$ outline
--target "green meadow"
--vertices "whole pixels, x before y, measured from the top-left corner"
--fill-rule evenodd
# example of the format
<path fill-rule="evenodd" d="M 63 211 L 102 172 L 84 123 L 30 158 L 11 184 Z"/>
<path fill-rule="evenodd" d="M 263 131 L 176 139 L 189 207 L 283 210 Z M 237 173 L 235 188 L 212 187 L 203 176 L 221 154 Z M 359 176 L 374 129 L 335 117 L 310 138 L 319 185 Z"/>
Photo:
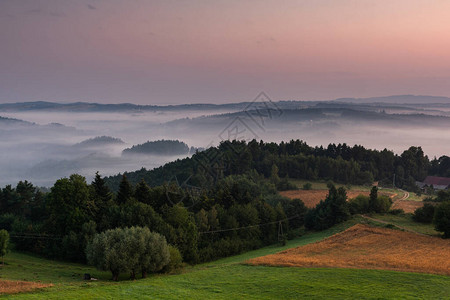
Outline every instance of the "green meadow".
<path fill-rule="evenodd" d="M 208 263 L 186 268 L 179 274 L 167 275 L 153 275 L 146 279 L 130 281 L 127 274 L 123 274 L 120 282 L 109 281 L 111 275 L 106 272 L 100 272 L 86 265 L 47 260 L 43 258 L 21 253 L 13 252 L 6 256 L 6 265 L 0 269 L 1 279 L 36 281 L 55 284 L 51 287 L 28 293 L 0 296 L 2 298 L 27 299 L 187 299 L 289 299 L 297 298 L 320 299 L 448 299 L 450 295 L 450 277 L 445 276 L 388 271 L 322 268 L 293 268 L 250 266 L 241 263 L 251 258 L 273 253 L 289 248 L 303 245 L 321 240 L 335 233 L 342 231 L 360 221 L 358 217 L 325 231 L 307 234 L 299 238 L 290 241 L 284 246 L 272 246 Z M 98 281 L 83 281 L 82 277 L 84 273 L 90 273 Z"/>

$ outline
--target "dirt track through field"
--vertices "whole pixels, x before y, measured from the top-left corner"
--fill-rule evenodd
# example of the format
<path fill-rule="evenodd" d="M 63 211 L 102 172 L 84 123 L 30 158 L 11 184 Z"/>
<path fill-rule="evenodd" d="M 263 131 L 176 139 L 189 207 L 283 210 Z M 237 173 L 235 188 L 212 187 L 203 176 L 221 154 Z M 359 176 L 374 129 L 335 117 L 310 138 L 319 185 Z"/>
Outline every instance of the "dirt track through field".
<path fill-rule="evenodd" d="M 423 206 L 423 202 L 419 201 L 407 200 L 410 196 L 409 192 L 402 190 L 400 190 L 404 193 L 402 197 L 402 198 L 399 199 L 394 201 L 391 207 L 391 210 L 396 209 L 401 209 L 406 213 L 414 213 L 415 210 Z"/>
<path fill-rule="evenodd" d="M 404 194 L 403 197 L 399 200 L 407 200 L 408 199 L 410 195 L 409 192 L 401 190 L 405 193 Z"/>
<path fill-rule="evenodd" d="M 332 236 L 322 241 L 301 247 L 289 249 L 278 253 L 249 260 L 247 263 L 257 265 L 301 267 L 330 267 L 376 269 L 404 271 L 439 274 L 450 275 L 450 241 L 436 237 L 424 236 L 413 233 L 358 224 L 341 233 Z"/>

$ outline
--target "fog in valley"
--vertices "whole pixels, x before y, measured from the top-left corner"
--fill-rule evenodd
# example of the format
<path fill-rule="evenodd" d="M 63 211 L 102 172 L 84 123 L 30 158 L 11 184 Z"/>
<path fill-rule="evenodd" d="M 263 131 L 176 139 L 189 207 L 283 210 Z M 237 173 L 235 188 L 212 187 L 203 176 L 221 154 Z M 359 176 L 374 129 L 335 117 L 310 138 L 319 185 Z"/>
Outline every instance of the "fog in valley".
<path fill-rule="evenodd" d="M 87 108 L 81 104 L 60 108 L 20 104 L 14 106 L 0 105 L 0 156 L 0 185 L 15 184 L 20 180 L 27 180 L 38 186 L 50 186 L 59 178 L 69 176 L 74 173 L 81 174 L 91 181 L 97 170 L 103 177 L 143 168 L 151 169 L 173 160 L 191 155 L 192 151 L 177 155 L 151 154 L 121 155 L 123 150 L 148 141 L 167 140 L 179 140 L 194 148 L 205 148 L 218 145 L 223 140 L 236 139 L 249 141 L 253 139 L 278 142 L 299 139 L 312 146 L 321 145 L 325 147 L 330 143 L 358 144 L 369 148 L 382 150 L 386 148 L 398 154 L 412 146 L 421 146 L 430 159 L 448 154 L 450 147 L 450 137 L 447 133 L 450 125 L 450 101 L 439 99 L 439 104 L 407 103 L 408 98 L 395 99 L 388 98 L 369 101 L 352 101 L 345 99 L 322 102 L 306 102 L 294 101 L 245 103 L 229 105 L 188 105 L 169 107 L 141 107 Z"/>

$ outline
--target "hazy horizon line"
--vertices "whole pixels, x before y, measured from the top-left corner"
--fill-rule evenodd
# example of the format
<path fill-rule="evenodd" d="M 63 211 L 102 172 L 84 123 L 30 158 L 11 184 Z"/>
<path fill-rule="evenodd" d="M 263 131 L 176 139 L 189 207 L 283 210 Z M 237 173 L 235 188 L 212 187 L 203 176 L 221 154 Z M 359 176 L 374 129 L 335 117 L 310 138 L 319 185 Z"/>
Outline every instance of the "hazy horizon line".
<path fill-rule="evenodd" d="M 261 101 L 256 101 L 257 99 L 251 100 L 232 100 L 229 102 L 218 103 L 208 102 L 175 103 L 163 103 L 145 104 L 141 104 L 134 102 L 104 102 L 106 103 L 98 102 L 89 102 L 89 100 L 80 100 L 76 101 L 68 100 L 66 101 L 62 100 L 40 100 L 26 101 L 4 102 L 0 102 L 0 105 L 11 104 L 41 103 L 48 103 L 65 105 L 76 104 L 86 104 L 109 105 L 123 105 L 146 106 L 171 107 L 172 106 L 197 105 L 214 105 L 218 106 L 230 104 L 236 104 L 256 102 L 263 102 Z M 382 98 L 403 97 L 407 96 L 412 97 L 420 97 L 441 98 L 445 98 L 450 99 L 450 96 L 427 95 L 405 94 L 394 94 L 390 95 L 375 96 L 365 97 L 341 97 L 330 99 L 305 99 L 301 100 L 295 99 L 284 99 L 270 100 L 276 102 L 321 102 L 334 101 L 342 99 L 346 99 L 363 100 L 375 98 Z"/>

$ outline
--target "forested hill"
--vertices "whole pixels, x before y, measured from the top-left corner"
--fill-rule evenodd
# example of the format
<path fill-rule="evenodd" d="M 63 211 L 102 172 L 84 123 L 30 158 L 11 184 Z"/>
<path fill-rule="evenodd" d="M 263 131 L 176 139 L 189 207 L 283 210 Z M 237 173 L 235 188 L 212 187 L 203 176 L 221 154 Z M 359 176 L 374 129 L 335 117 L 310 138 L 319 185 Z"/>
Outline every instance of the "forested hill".
<path fill-rule="evenodd" d="M 421 147 L 411 147 L 400 155 L 396 155 L 391 151 L 385 149 L 381 151 L 368 149 L 357 145 L 351 147 L 345 144 L 331 144 L 326 147 L 312 147 L 300 140 L 278 143 L 265 143 L 254 140 L 248 143 L 237 141 L 225 141 L 218 147 L 212 147 L 202 152 L 198 152 L 190 158 L 175 161 L 158 168 L 151 170 L 142 169 L 134 172 L 125 172 L 126 176 L 131 183 L 136 184 L 143 179 L 151 186 L 155 186 L 174 181 L 198 187 L 212 186 L 216 181 L 229 175 L 244 174 L 254 170 L 265 177 L 270 177 L 275 167 L 278 171 L 278 175 L 282 178 L 286 177 L 311 180 L 322 179 L 345 183 L 358 184 L 370 184 L 375 180 L 386 184 L 391 183 L 395 172 L 396 176 L 396 184 L 401 187 L 414 189 L 416 180 L 422 180 L 430 173 L 435 174 L 445 172 L 440 169 L 439 159 L 431 161 L 424 154 Z M 107 184 L 113 191 L 117 191 L 122 175 L 117 175 L 106 178 Z"/>
<path fill-rule="evenodd" d="M 16 126 L 20 125 L 23 126 L 32 126 L 36 124 L 25 121 L 13 118 L 9 118 L 0 116 L 0 124 L 2 127 L 7 126 Z"/>
<path fill-rule="evenodd" d="M 122 155 L 134 155 L 138 154 L 151 155 L 181 155 L 189 153 L 189 149 L 188 145 L 183 142 L 176 140 L 160 140 L 156 141 L 149 141 L 145 143 L 141 144 L 135 145 L 130 148 L 123 150 Z"/>
<path fill-rule="evenodd" d="M 50 257 L 85 262 L 88 258 L 86 254 L 96 234 L 131 226 L 147 227 L 152 231 L 164 236 L 168 243 L 176 248 L 185 262 L 194 264 L 232 255 L 283 241 L 301 234 L 303 226 L 307 229 L 322 230 L 349 219 L 350 213 L 387 212 L 390 206 L 389 198 L 377 197 L 376 187 L 372 188 L 370 206 L 348 204 L 345 187 L 336 188 L 330 182 L 328 195 L 314 208 L 308 210 L 300 199 L 288 200 L 276 191 L 297 188 L 285 177 L 308 179 L 328 179 L 341 183 L 370 184 L 377 179 L 381 185 L 391 183 L 395 171 L 396 184 L 407 189 L 412 189 L 416 180 L 421 180 L 427 175 L 449 172 L 450 158 L 444 157 L 430 162 L 420 147 L 411 147 L 399 156 L 388 150 L 377 151 L 358 146 L 337 145 L 331 144 L 327 147 L 312 147 L 299 140 L 278 144 L 253 141 L 249 142 L 225 141 L 217 148 L 210 148 L 183 160 L 178 160 L 151 171 L 143 170 L 105 179 L 97 173 L 90 185 L 83 176 L 76 174 L 57 180 L 49 192 L 43 193 L 28 181 L 20 181 L 16 187 L 6 186 L 0 191 L 0 228 L 11 232 L 11 236 L 17 250 L 28 251 Z M 132 253 L 122 252 L 125 258 Z M 450 196 L 444 191 L 445 200 Z M 106 184 L 113 188 L 113 194 Z M 125 266 L 122 271 L 131 269 Z"/>

